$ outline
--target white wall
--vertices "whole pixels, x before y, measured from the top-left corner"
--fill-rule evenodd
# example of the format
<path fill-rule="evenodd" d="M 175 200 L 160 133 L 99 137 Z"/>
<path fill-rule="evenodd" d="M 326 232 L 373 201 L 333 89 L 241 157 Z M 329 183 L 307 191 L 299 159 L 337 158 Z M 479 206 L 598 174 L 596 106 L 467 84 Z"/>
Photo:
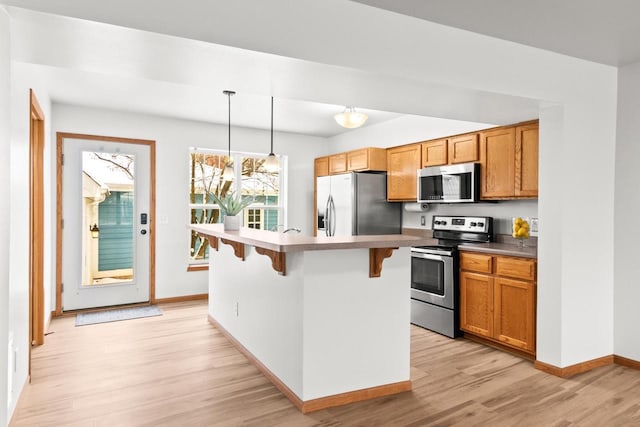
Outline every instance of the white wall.
<path fill-rule="evenodd" d="M 333 137 L 329 138 L 331 152 L 346 151 L 368 146 L 386 148 L 474 131 L 495 126 L 494 124 L 454 120 L 441 118 L 407 115 L 370 126 L 355 129 Z"/>
<path fill-rule="evenodd" d="M 28 238 L 30 229 L 29 218 L 30 207 L 29 203 L 30 187 L 29 165 L 30 157 L 30 88 L 34 91 L 45 117 L 45 161 L 50 158 L 53 145 L 50 137 L 51 121 L 51 104 L 45 83 L 37 76 L 29 76 L 23 73 L 21 65 L 11 62 L 11 100 L 10 207 L 10 235 L 9 239 L 10 257 L 9 298 L 10 302 L 9 315 L 9 333 L 13 338 L 15 357 L 15 373 L 12 379 L 12 392 L 9 397 L 11 404 L 8 413 L 12 413 L 28 374 L 29 334 L 29 257 L 30 242 Z M 44 266 L 45 298 L 45 332 L 49 322 L 51 294 L 47 285 L 52 280 L 53 268 L 50 256 L 45 252 Z M 45 194 L 45 250 L 51 250 L 54 226 L 51 222 L 52 200 L 50 194 Z M 45 179 L 45 190 L 56 187 Z M 45 164 L 44 176 L 50 176 L 49 164 Z"/>
<path fill-rule="evenodd" d="M 615 284 L 614 317 L 615 333 L 614 340 L 615 354 L 640 361 L 640 342 L 636 325 L 640 324 L 640 311 L 638 307 L 640 300 L 640 288 L 638 281 L 640 274 L 640 262 L 638 262 L 638 243 L 640 239 L 640 229 L 637 224 L 640 207 L 640 192 L 637 187 L 640 176 L 638 165 L 640 157 L 640 146 L 638 139 L 640 131 L 640 62 L 619 68 L 617 145 L 616 150 L 616 181 L 615 204 Z"/>
<path fill-rule="evenodd" d="M 189 221 L 188 202 L 188 147 L 227 149 L 228 138 L 226 126 L 137 114 L 65 105 L 53 104 L 53 138 L 56 132 L 65 132 L 156 140 L 156 217 L 158 221 L 156 237 L 156 298 L 164 298 L 203 293 L 207 293 L 207 272 L 187 272 L 188 237 L 187 226 Z M 274 150 L 288 156 L 289 174 L 288 205 L 288 225 L 302 227 L 304 234 L 311 234 L 313 229 L 312 217 L 313 195 L 313 158 L 326 152 L 326 139 L 294 134 L 274 133 Z M 231 150 L 268 153 L 270 132 L 243 128 L 232 128 Z M 226 108 L 224 97 L 220 94 L 220 108 Z"/>
<path fill-rule="evenodd" d="M 0 248 L 0 424 L 4 423 L 8 424 L 7 408 L 8 398 L 8 370 L 12 368 L 8 363 L 8 330 L 9 294 L 8 289 L 10 264 L 9 257 L 10 253 L 8 244 L 9 238 L 9 223 L 10 213 L 8 208 L 9 192 L 9 185 L 5 185 L 10 181 L 10 157 L 4 154 L 0 159 L 0 181 L 6 184 L 0 186 L 0 198 L 3 202 L 3 209 L 0 209 L 0 241 L 5 242 Z M 3 152 L 7 153 L 10 147 L 11 106 L 10 101 L 10 42 L 11 38 L 9 17 L 4 8 L 0 6 L 0 142 Z"/>

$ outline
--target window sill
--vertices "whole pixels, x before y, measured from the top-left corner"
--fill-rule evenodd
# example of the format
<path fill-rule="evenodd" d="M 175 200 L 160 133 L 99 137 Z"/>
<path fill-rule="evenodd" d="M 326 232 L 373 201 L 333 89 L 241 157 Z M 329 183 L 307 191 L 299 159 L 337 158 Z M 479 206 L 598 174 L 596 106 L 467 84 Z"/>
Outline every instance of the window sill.
<path fill-rule="evenodd" d="M 189 265 L 187 269 L 187 272 L 198 271 L 205 271 L 209 269 L 209 265 L 207 264 L 196 264 L 194 265 Z"/>

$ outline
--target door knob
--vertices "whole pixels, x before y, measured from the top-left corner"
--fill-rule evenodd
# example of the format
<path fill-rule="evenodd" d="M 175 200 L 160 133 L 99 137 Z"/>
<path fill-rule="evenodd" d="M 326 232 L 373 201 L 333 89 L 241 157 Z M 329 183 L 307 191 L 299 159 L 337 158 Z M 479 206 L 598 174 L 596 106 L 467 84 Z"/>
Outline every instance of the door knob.
<path fill-rule="evenodd" d="M 142 235 L 144 235 L 148 232 L 147 231 L 146 229 L 142 229 L 141 232 Z"/>

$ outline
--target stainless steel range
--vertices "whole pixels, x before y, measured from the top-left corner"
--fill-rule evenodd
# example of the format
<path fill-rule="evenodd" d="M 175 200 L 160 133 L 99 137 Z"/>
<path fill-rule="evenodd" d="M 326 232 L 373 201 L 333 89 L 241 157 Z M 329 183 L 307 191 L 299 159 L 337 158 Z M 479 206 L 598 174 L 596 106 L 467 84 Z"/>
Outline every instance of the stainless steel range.
<path fill-rule="evenodd" d="M 434 216 L 432 220 L 433 237 L 439 240 L 437 245 L 415 247 L 411 248 L 411 323 L 434 331 L 453 338 L 460 335 L 459 326 L 459 259 L 457 247 L 461 242 L 488 242 L 492 240 L 493 228 L 493 217 L 438 216 Z"/>

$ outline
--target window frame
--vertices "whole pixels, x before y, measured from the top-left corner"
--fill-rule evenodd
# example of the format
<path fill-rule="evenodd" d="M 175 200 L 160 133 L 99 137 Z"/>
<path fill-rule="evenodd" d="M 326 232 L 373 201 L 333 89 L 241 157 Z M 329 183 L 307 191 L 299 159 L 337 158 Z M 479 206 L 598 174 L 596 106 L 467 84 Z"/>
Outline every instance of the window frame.
<path fill-rule="evenodd" d="M 279 187 L 278 200 L 278 205 L 267 205 L 263 203 L 255 203 L 244 209 L 242 215 L 246 215 L 246 209 L 254 209 L 262 211 L 260 214 L 264 221 L 265 211 L 274 210 L 279 211 L 279 223 L 276 230 L 266 230 L 277 232 L 287 228 L 288 220 L 287 206 L 288 182 L 288 164 L 286 155 L 278 155 L 280 166 L 278 183 Z M 242 163 L 242 158 L 248 157 L 262 159 L 266 159 L 269 154 L 238 151 L 231 151 L 230 156 L 232 160 L 234 167 L 234 182 L 236 186 L 234 191 L 242 191 L 237 185 L 242 183 L 242 169 L 235 166 Z M 191 234 L 190 227 L 186 240 L 187 271 L 195 271 L 206 270 L 209 262 L 208 258 L 196 260 L 189 255 L 191 248 L 190 238 Z M 188 225 L 191 226 L 191 211 L 194 209 L 213 209 L 220 210 L 219 206 L 214 203 L 190 203 L 189 197 L 187 200 L 187 207 Z M 188 147 L 189 158 L 194 153 L 224 156 L 228 156 L 229 152 L 225 150 L 196 147 Z M 187 170 L 188 175 L 186 182 L 190 182 L 190 166 Z"/>

